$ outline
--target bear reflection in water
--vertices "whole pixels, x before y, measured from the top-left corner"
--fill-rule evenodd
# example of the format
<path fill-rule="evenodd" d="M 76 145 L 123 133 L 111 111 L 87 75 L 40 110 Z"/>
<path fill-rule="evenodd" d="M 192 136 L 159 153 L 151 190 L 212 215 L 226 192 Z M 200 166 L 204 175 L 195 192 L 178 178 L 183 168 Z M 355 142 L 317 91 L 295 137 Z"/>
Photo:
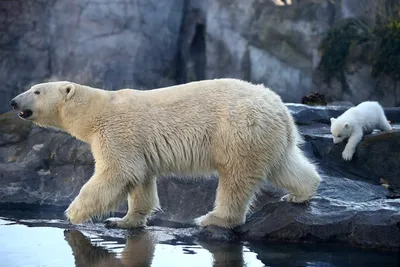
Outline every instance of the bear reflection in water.
<path fill-rule="evenodd" d="M 113 266 L 117 267 L 121 266 L 151 266 L 155 248 L 152 236 L 150 233 L 143 231 L 136 235 L 127 237 L 125 247 L 121 254 L 121 257 L 117 258 L 115 253 L 111 252 L 100 246 L 92 244 L 89 238 L 77 230 L 65 230 L 64 232 L 65 238 L 72 250 L 75 261 L 75 265 L 78 267 L 84 267 L 96 266 L 100 267 Z"/>
<path fill-rule="evenodd" d="M 100 246 L 91 243 L 90 239 L 81 232 L 77 230 L 65 230 L 64 234 L 65 238 L 72 250 L 76 267 L 105 267 L 111 266 L 115 267 L 140 266 L 152 266 L 153 259 L 155 252 L 156 241 L 152 232 L 144 230 L 135 231 L 135 235 L 127 236 L 125 246 L 120 256 Z M 228 267 L 244 266 L 243 253 L 243 245 L 239 243 L 212 243 L 196 242 L 212 254 L 213 258 L 212 266 Z M 166 258 L 165 266 L 174 265 L 174 258 Z"/>

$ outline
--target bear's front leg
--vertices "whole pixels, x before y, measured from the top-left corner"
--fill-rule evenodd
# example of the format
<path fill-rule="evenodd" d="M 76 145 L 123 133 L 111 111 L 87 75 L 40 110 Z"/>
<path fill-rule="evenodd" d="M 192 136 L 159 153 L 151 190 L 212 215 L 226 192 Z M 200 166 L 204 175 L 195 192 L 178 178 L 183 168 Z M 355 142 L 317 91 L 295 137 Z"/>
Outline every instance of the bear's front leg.
<path fill-rule="evenodd" d="M 352 158 L 356 150 L 356 148 L 359 143 L 362 139 L 363 135 L 362 131 L 358 130 L 356 130 L 350 137 L 347 143 L 343 152 L 342 153 L 342 158 L 347 161 L 353 160 L 352 159 Z"/>
<path fill-rule="evenodd" d="M 109 228 L 125 228 L 125 229 L 145 226 L 148 217 L 155 209 L 159 208 L 159 200 L 157 190 L 156 181 L 155 177 L 147 177 L 143 182 L 139 184 L 129 193 L 128 198 L 128 211 L 126 215 L 122 218 L 108 218 L 105 222 L 105 226 Z"/>
<path fill-rule="evenodd" d="M 70 205 L 65 212 L 65 214 L 69 221 L 74 224 L 79 224 L 91 219 L 92 217 L 104 215 L 113 209 L 117 207 L 126 196 L 124 195 L 126 184 L 122 183 L 123 179 L 113 179 L 111 175 L 107 175 L 107 173 L 103 173 L 99 174 L 95 174 L 81 189 L 79 194 Z M 117 177 L 114 173 L 114 177 Z"/>

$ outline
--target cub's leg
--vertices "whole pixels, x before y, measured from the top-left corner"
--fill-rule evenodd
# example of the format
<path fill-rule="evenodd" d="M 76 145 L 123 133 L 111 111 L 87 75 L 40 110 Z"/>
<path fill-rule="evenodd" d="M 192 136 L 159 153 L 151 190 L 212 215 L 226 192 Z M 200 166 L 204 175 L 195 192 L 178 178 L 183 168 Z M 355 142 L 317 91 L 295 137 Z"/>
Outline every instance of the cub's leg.
<path fill-rule="evenodd" d="M 347 161 L 353 160 L 352 159 L 352 158 L 356 150 L 357 146 L 360 142 L 362 140 L 363 134 L 362 130 L 360 129 L 354 129 L 354 131 L 350 137 L 347 143 L 343 152 L 342 153 L 342 158 Z"/>
<path fill-rule="evenodd" d="M 155 209 L 159 208 L 159 202 L 155 177 L 149 177 L 141 183 L 136 186 L 128 195 L 128 210 L 126 215 L 122 218 L 108 218 L 105 222 L 106 227 L 121 228 L 133 228 L 138 227 L 145 226 L 147 218 Z"/>

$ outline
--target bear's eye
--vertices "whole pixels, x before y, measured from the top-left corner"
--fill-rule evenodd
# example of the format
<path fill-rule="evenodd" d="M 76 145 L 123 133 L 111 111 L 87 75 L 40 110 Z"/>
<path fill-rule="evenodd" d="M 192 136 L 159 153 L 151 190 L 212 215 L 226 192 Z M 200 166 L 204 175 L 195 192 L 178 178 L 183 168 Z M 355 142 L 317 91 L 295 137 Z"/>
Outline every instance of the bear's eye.
<path fill-rule="evenodd" d="M 338 138 L 341 138 L 341 135 L 339 133 Z"/>
<path fill-rule="evenodd" d="M 39 95 L 41 93 L 39 91 L 35 91 L 34 94 Z"/>

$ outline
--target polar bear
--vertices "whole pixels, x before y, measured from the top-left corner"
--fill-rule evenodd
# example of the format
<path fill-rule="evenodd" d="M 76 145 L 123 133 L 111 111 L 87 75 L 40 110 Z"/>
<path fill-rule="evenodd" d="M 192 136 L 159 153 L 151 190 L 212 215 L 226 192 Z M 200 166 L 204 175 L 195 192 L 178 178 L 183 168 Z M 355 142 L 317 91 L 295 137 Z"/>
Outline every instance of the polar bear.
<path fill-rule="evenodd" d="M 378 129 L 382 131 L 389 131 L 393 129 L 389 123 L 386 117 L 383 109 L 379 103 L 374 101 L 366 101 L 345 111 L 342 115 L 337 118 L 331 118 L 331 133 L 333 137 L 333 142 L 336 144 L 348 139 L 348 141 L 342 154 L 342 158 L 347 161 L 351 161 L 357 146 L 360 141 L 361 141 L 364 134 L 370 134 L 373 130 Z"/>
<path fill-rule="evenodd" d="M 195 175 L 218 173 L 219 179 L 214 209 L 194 221 L 202 227 L 212 225 L 232 229 L 245 223 L 245 217 L 255 195 L 266 178 L 277 186 L 288 190 L 289 194 L 282 197 L 282 201 L 301 203 L 307 201 L 315 194 L 321 179 L 314 165 L 304 155 L 299 147 L 301 139 L 291 114 L 278 95 L 268 88 L 237 79 L 216 79 L 193 82 L 186 84 L 144 91 L 132 89 L 112 91 L 91 87 L 67 81 L 40 83 L 14 98 L 11 102 L 12 107 L 19 112 L 20 117 L 42 126 L 59 128 L 89 144 L 95 160 L 95 172 L 64 213 L 71 223 L 78 224 L 97 216 L 103 216 L 119 207 L 122 201 L 128 199 L 128 212 L 123 218 L 110 218 L 105 221 L 107 227 L 132 228 L 145 225 L 148 218 L 159 206 L 156 183 L 156 177 L 172 174 Z"/>

